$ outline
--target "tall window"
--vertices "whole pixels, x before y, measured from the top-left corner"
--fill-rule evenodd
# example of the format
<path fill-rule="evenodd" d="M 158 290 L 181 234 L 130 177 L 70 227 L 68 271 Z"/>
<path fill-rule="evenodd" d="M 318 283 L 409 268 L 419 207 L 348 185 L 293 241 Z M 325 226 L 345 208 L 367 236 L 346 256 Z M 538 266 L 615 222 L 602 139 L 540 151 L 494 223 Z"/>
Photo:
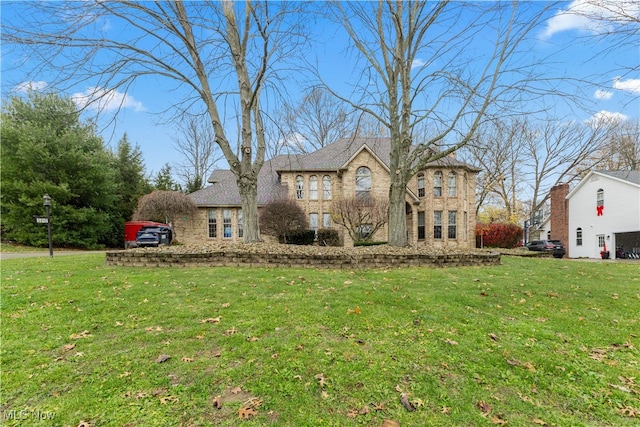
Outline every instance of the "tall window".
<path fill-rule="evenodd" d="M 318 224 L 318 214 L 316 213 L 311 213 L 309 219 L 309 223 L 310 229 L 314 230 L 317 236 Z"/>
<path fill-rule="evenodd" d="M 417 235 L 418 240 L 424 240 L 425 238 L 425 212 L 423 211 L 418 211 L 417 215 L 418 227 L 418 237 Z"/>
<path fill-rule="evenodd" d="M 454 171 L 450 171 L 448 175 L 448 196 L 451 197 L 457 197 L 457 177 L 455 172 Z"/>
<path fill-rule="evenodd" d="M 329 213 L 323 213 L 323 228 L 325 228 L 327 229 L 332 227 L 332 223 L 331 214 Z"/>
<path fill-rule="evenodd" d="M 232 236 L 232 211 L 229 209 L 224 209 L 223 212 L 223 237 L 226 238 L 231 238 Z"/>
<path fill-rule="evenodd" d="M 582 246 L 583 237 L 582 232 L 582 227 L 581 229 L 580 227 L 576 229 L 576 245 L 578 246 Z"/>
<path fill-rule="evenodd" d="M 434 196 L 438 197 L 442 196 L 442 184 L 443 176 L 441 171 L 436 171 L 434 174 Z"/>
<path fill-rule="evenodd" d="M 332 199 L 332 185 L 331 178 L 328 174 L 323 177 L 322 183 L 323 187 L 323 199 L 328 200 Z"/>
<path fill-rule="evenodd" d="M 356 180 L 355 184 L 356 190 L 356 197 L 369 198 L 372 184 L 371 172 L 369 168 L 365 167 L 359 167 L 356 172 Z"/>
<path fill-rule="evenodd" d="M 604 204 L 604 190 L 601 188 L 597 190 L 597 206 L 603 206 Z"/>
<path fill-rule="evenodd" d="M 237 211 L 237 224 L 238 238 L 242 238 L 243 236 L 243 213 L 241 209 Z"/>
<path fill-rule="evenodd" d="M 448 214 L 448 238 L 451 239 L 456 239 L 457 235 L 457 211 L 449 211 Z"/>
<path fill-rule="evenodd" d="M 442 239 L 442 211 L 434 211 L 434 239 Z"/>
<path fill-rule="evenodd" d="M 304 178 L 300 175 L 299 174 L 296 178 L 296 199 L 300 200 L 304 199 Z"/>
<path fill-rule="evenodd" d="M 318 198 L 318 183 L 317 176 L 314 175 L 309 177 L 309 199 L 312 200 L 317 200 Z"/>
<path fill-rule="evenodd" d="M 418 197 L 425 197 L 425 178 L 423 173 L 419 173 L 417 177 L 417 183 Z"/>
<path fill-rule="evenodd" d="M 598 240 L 598 246 L 602 248 L 605 246 L 605 235 L 599 235 L 597 236 Z"/>
<path fill-rule="evenodd" d="M 217 213 L 216 209 L 209 209 L 208 212 L 208 237 L 211 238 L 216 238 L 217 236 L 217 222 L 216 224 L 217 217 Z"/>

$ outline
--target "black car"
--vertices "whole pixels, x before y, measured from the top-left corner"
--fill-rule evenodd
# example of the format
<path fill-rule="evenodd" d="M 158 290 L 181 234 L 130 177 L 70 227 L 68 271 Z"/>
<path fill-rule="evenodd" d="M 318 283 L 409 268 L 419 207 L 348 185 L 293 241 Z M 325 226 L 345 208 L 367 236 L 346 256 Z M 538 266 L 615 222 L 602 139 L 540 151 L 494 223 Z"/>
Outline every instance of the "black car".
<path fill-rule="evenodd" d="M 136 245 L 139 247 L 151 246 L 152 247 L 157 247 L 162 244 L 170 245 L 172 238 L 172 231 L 171 227 L 157 226 L 143 226 L 138 232 L 136 236 Z"/>
<path fill-rule="evenodd" d="M 535 240 L 530 242 L 525 245 L 530 251 L 534 251 L 551 252 L 554 258 L 562 258 L 566 254 L 566 250 L 564 246 L 560 240 Z"/>

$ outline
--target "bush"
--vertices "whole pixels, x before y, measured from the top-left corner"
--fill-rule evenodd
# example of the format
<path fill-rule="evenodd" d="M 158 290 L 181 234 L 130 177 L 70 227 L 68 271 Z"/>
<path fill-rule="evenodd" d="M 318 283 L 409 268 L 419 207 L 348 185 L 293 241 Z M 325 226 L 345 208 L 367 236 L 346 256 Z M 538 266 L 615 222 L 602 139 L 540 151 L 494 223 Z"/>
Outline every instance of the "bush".
<path fill-rule="evenodd" d="M 293 231 L 289 234 L 285 243 L 289 244 L 300 245 L 311 245 L 314 243 L 316 234 L 314 230 L 304 229 L 306 230 L 299 230 Z"/>
<path fill-rule="evenodd" d="M 496 223 L 484 224 L 478 223 L 476 226 L 476 247 L 488 247 L 511 248 L 515 248 L 521 245 L 521 241 L 523 234 L 523 228 L 513 224 Z"/>
<path fill-rule="evenodd" d="M 264 233 L 278 238 L 281 243 L 288 243 L 293 233 L 307 228 L 308 224 L 305 212 L 298 204 L 295 200 L 283 198 L 275 200 L 267 204 L 260 212 L 260 229 Z"/>
<path fill-rule="evenodd" d="M 365 247 L 366 246 L 372 246 L 385 245 L 389 243 L 386 241 L 357 241 L 359 242 L 354 242 L 354 247 L 361 246 Z"/>
<path fill-rule="evenodd" d="M 340 239 L 339 234 L 336 230 L 330 229 L 319 229 L 317 233 L 317 240 L 320 246 L 340 246 Z"/>

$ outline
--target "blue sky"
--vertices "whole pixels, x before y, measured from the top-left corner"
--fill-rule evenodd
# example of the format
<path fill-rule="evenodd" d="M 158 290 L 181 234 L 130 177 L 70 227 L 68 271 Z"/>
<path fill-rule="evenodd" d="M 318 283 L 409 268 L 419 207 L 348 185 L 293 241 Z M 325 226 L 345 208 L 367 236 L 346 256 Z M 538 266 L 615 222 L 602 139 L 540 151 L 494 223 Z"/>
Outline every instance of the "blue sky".
<path fill-rule="evenodd" d="M 592 0 L 564 2 L 537 31 L 531 46 L 531 54 L 542 56 L 555 55 L 554 72 L 574 78 L 597 76 L 601 83 L 598 87 L 586 84 L 579 89 L 591 104 L 591 111 L 575 110 L 565 114 L 574 114 L 573 120 L 584 121 L 594 117 L 618 117 L 622 119 L 638 119 L 640 112 L 640 41 L 617 45 L 616 37 L 596 38 L 590 37 L 616 28 L 611 22 L 610 6 L 614 5 L 634 17 L 636 29 L 640 24 L 640 4 L 636 1 L 607 0 L 598 2 L 608 7 L 595 7 Z M 167 116 L 160 113 L 171 105 L 174 94 L 161 80 L 150 78 L 137 81 L 125 93 L 107 88 L 98 88 L 108 94 L 98 106 L 101 110 L 101 133 L 107 143 L 113 147 L 126 131 L 131 142 L 141 147 L 148 173 L 156 172 L 166 163 L 174 164 L 178 159 L 178 153 L 172 148 L 172 141 L 176 134 L 175 126 L 168 125 Z M 347 43 L 346 37 L 338 30 L 327 31 L 330 26 L 315 27 L 317 36 L 325 37 L 325 45 L 316 45 L 308 53 L 310 59 L 317 58 L 324 78 L 331 84 L 339 87 L 345 84 L 353 74 L 351 70 L 345 69 L 343 60 Z M 45 72 L 28 76 L 20 66 L 20 58 L 3 48 L 2 55 L 2 94 L 3 102 L 8 96 L 24 94 L 27 89 L 46 91 L 50 86 L 54 76 Z M 79 105 L 83 104 L 87 96 L 96 86 L 86 82 L 79 82 L 65 95 L 72 97 Z M 16 5 L 2 1 L 2 23 L 13 18 L 17 12 Z M 606 19 L 599 21 L 586 19 L 580 11 L 595 12 Z M 302 82 L 296 81 L 289 86 L 290 95 L 295 98 Z M 23 12 L 28 3 L 22 2 L 17 5 Z M 119 106 L 116 120 L 109 120 Z M 85 114 L 92 114 L 97 110 L 90 110 Z M 223 161 L 218 166 L 227 168 Z"/>

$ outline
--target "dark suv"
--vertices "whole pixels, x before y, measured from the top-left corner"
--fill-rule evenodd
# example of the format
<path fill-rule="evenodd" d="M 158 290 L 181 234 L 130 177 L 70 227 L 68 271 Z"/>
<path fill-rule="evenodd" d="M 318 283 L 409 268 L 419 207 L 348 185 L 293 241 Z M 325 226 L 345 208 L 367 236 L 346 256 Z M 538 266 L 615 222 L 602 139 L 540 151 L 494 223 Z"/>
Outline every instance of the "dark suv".
<path fill-rule="evenodd" d="M 172 238 L 172 231 L 171 227 L 165 226 L 143 226 L 138 232 L 136 238 L 136 245 L 139 247 L 149 246 L 156 247 L 162 244 L 170 245 Z"/>
<path fill-rule="evenodd" d="M 534 251 L 551 252 L 554 258 L 561 258 L 565 255 L 566 251 L 564 246 L 561 241 L 557 240 L 535 240 L 530 242 L 525 245 L 530 251 Z"/>

